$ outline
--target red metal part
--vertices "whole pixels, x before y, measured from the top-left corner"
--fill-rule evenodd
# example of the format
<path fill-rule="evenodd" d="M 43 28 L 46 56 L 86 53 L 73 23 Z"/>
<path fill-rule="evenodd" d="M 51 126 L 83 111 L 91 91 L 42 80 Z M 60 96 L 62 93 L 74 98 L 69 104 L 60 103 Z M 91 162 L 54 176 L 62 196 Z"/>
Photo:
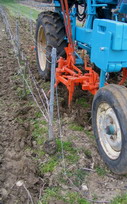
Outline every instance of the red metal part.
<path fill-rule="evenodd" d="M 71 48 L 72 48 L 72 52 L 74 52 L 74 43 L 72 39 L 71 23 L 70 19 L 69 10 L 68 4 L 68 0 L 60 0 L 61 4 L 61 6 L 63 14 L 65 27 L 66 32 L 68 40 L 69 43 Z"/>
<path fill-rule="evenodd" d="M 127 68 L 123 68 L 122 73 L 123 71 L 122 79 L 119 83 L 119 85 L 123 85 L 127 78 Z"/>
<path fill-rule="evenodd" d="M 56 87 L 59 83 L 63 83 L 67 88 L 69 92 L 69 96 L 68 103 L 70 106 L 73 97 L 75 86 L 81 85 L 82 89 L 82 90 L 86 90 L 91 92 L 92 94 L 96 94 L 97 91 L 99 86 L 99 77 L 97 73 L 91 68 L 93 67 L 88 67 L 88 57 L 85 58 L 85 70 L 88 71 L 87 73 L 83 74 L 83 73 L 79 68 L 74 65 L 75 61 L 75 57 L 73 56 L 72 51 L 73 48 L 69 44 L 67 48 L 65 48 L 66 54 L 67 54 L 67 58 L 65 59 L 61 57 L 60 58 L 58 61 L 58 68 L 56 68 Z"/>

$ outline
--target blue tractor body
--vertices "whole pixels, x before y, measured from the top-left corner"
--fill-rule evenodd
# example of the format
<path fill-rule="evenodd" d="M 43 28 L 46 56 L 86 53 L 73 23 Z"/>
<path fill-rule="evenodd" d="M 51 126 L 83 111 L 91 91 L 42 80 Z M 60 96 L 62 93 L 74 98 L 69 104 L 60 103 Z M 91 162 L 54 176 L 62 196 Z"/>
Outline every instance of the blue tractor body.
<path fill-rule="evenodd" d="M 90 0 L 84 1 L 77 1 L 85 5 L 86 9 L 84 11 L 85 18 L 85 22 L 83 26 L 79 26 L 77 22 L 77 10 L 76 6 L 72 6 L 76 1 L 68 1 L 69 5 L 72 4 L 70 9 L 70 14 L 72 29 L 72 33 L 73 39 L 77 44 L 78 48 L 84 49 L 88 52 L 90 57 L 90 61 L 96 65 L 101 71 L 100 80 L 100 87 L 103 87 L 105 83 L 105 79 L 106 73 L 115 72 L 119 72 L 123 67 L 127 67 L 127 26 L 126 22 L 127 4 L 127 0 L 120 1 L 116 0 Z M 53 0 L 56 6 L 56 10 L 62 14 L 59 1 Z M 77 63 L 82 63 L 82 59 L 77 58 Z M 102 16 L 99 16 L 98 13 L 99 9 L 102 14 Z M 122 14 L 120 13 L 124 13 L 120 19 L 119 21 L 119 16 Z"/>

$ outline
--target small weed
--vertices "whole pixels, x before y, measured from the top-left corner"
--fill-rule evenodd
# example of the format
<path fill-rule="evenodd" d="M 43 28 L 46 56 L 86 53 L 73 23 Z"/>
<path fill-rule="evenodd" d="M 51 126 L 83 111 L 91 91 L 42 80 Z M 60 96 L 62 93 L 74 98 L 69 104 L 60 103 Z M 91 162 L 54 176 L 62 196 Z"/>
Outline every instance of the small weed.
<path fill-rule="evenodd" d="M 95 140 L 95 136 L 93 135 L 91 131 L 87 130 L 85 130 L 85 134 L 90 138 Z"/>
<path fill-rule="evenodd" d="M 47 122 L 45 120 L 41 120 L 41 124 L 43 125 L 47 125 Z"/>
<path fill-rule="evenodd" d="M 71 178 L 75 186 L 80 187 L 84 180 L 86 175 L 88 174 L 83 170 L 81 169 L 76 169 L 74 170 L 68 171 L 67 174 L 69 178 Z"/>
<path fill-rule="evenodd" d="M 40 158 L 45 155 L 45 152 L 41 151 L 43 150 L 38 150 L 37 153 L 39 158 Z"/>
<path fill-rule="evenodd" d="M 50 89 L 50 82 L 46 82 L 42 84 L 42 88 L 44 89 L 45 93 L 48 93 Z"/>
<path fill-rule="evenodd" d="M 107 172 L 106 171 L 104 168 L 100 167 L 96 167 L 96 171 L 99 176 L 105 176 Z"/>
<path fill-rule="evenodd" d="M 42 117 L 42 113 L 40 112 L 36 112 L 35 114 L 35 118 L 41 118 Z"/>
<path fill-rule="evenodd" d="M 69 127 L 71 130 L 76 131 L 83 131 L 85 129 L 83 127 L 73 123 L 74 124 L 70 124 Z"/>
<path fill-rule="evenodd" d="M 26 147 L 25 151 L 28 152 L 29 152 L 33 153 L 33 149 L 30 147 Z"/>
<path fill-rule="evenodd" d="M 65 198 L 65 201 L 69 204 L 75 204 L 73 203 L 82 204 L 89 204 L 89 202 L 85 199 L 80 196 L 77 192 L 68 192 Z"/>
<path fill-rule="evenodd" d="M 20 61 L 20 65 L 25 65 L 25 62 L 24 61 Z"/>
<path fill-rule="evenodd" d="M 83 151 L 85 152 L 84 153 L 88 159 L 92 158 L 92 154 L 91 150 L 87 149 Z"/>
<path fill-rule="evenodd" d="M 17 95 L 20 97 L 22 97 L 23 93 L 23 89 L 19 87 L 18 87 L 16 91 L 17 91 Z"/>
<path fill-rule="evenodd" d="M 20 124 L 22 125 L 24 123 L 24 119 L 22 119 L 18 117 L 17 119 L 16 117 L 16 121 Z"/>
<path fill-rule="evenodd" d="M 98 197 L 95 193 L 92 197 L 95 202 L 98 198 Z"/>
<path fill-rule="evenodd" d="M 72 142 L 68 141 L 64 141 L 66 142 L 62 142 L 63 148 L 65 155 L 65 159 L 69 160 L 68 161 L 68 162 L 72 163 L 76 163 L 74 162 L 78 161 L 79 157 L 77 154 L 77 151 L 75 147 L 74 149 Z M 58 138 L 56 141 L 57 147 L 57 151 L 60 152 L 62 151 L 61 142 Z"/>
<path fill-rule="evenodd" d="M 72 142 L 68 141 L 66 141 L 62 142 L 62 143 L 64 151 L 67 151 L 71 153 L 76 153 L 77 151 L 73 146 Z M 58 139 L 56 139 L 57 148 L 58 152 L 61 152 L 61 141 Z"/>
<path fill-rule="evenodd" d="M 41 120 L 31 120 L 31 122 L 33 122 L 34 129 L 32 133 L 33 138 L 35 139 L 38 145 L 42 145 L 43 144 L 45 140 L 45 136 L 48 132 L 48 130 L 47 126 L 43 125 L 45 121 Z"/>
<path fill-rule="evenodd" d="M 89 103 L 85 101 L 87 100 L 84 98 L 80 98 L 76 100 L 76 104 L 80 105 L 85 108 L 88 108 L 89 107 Z"/>
<path fill-rule="evenodd" d="M 30 106 L 35 107 L 35 103 L 34 100 L 31 100 L 27 102 L 28 106 Z"/>
<path fill-rule="evenodd" d="M 39 126 L 37 129 L 36 127 L 34 131 L 33 132 L 33 137 L 36 138 L 43 135 L 44 134 L 46 134 L 48 132 L 47 127 L 42 127 L 40 128 Z"/>
<path fill-rule="evenodd" d="M 51 188 L 47 188 L 44 192 L 42 199 L 37 203 L 40 204 L 48 204 L 50 201 L 51 200 L 54 198 L 59 199 L 59 189 L 55 187 Z"/>
<path fill-rule="evenodd" d="M 34 149 L 33 151 L 37 156 L 38 158 L 42 158 L 42 156 L 46 155 L 44 154 L 46 153 L 39 149 Z"/>
<path fill-rule="evenodd" d="M 40 145 L 44 144 L 45 138 L 41 136 L 41 137 L 36 138 L 36 141 L 38 145 Z"/>
<path fill-rule="evenodd" d="M 29 89 L 27 89 L 25 90 L 26 94 L 26 95 L 30 95 L 31 93 Z"/>
<path fill-rule="evenodd" d="M 87 200 L 83 198 L 76 192 L 70 192 L 70 191 L 64 195 L 61 193 L 61 189 L 54 187 L 52 188 L 47 188 L 44 192 L 42 199 L 40 200 L 38 204 L 47 204 L 52 200 L 53 202 L 53 199 L 61 201 L 63 201 L 67 204 L 75 204 L 73 203 L 82 204 L 91 204 L 87 201 L 85 201 Z"/>
<path fill-rule="evenodd" d="M 16 73 L 17 74 L 12 75 L 11 78 L 12 80 L 16 81 L 17 80 L 21 80 L 21 79 L 20 75 Z"/>
<path fill-rule="evenodd" d="M 37 131 L 34 131 L 33 134 L 33 136 L 36 141 L 38 145 L 40 145 L 44 144 L 45 138 L 42 133 L 43 131 L 45 133 L 47 131 L 41 128 Z"/>
<path fill-rule="evenodd" d="M 74 163 L 78 161 L 79 157 L 79 156 L 75 154 L 76 155 L 70 154 L 66 155 L 65 156 L 65 157 L 68 161 L 70 163 Z"/>
<path fill-rule="evenodd" d="M 58 177 L 58 181 L 63 184 L 68 185 L 68 181 L 65 176 L 63 176 L 65 172 L 63 171 L 59 173 L 57 179 Z M 67 172 L 66 171 L 66 173 L 67 173 Z"/>
<path fill-rule="evenodd" d="M 41 127 L 39 122 L 36 121 L 34 124 L 34 130 L 32 134 L 33 134 L 33 136 L 35 139 L 47 133 L 48 132 L 48 128 L 44 126 L 45 127 Z"/>
<path fill-rule="evenodd" d="M 29 95 L 30 94 L 30 90 L 28 89 L 27 88 L 24 93 L 24 90 L 25 89 L 18 87 L 16 91 L 17 91 L 17 94 L 21 100 L 24 96 L 25 95 Z"/>
<path fill-rule="evenodd" d="M 55 158 L 52 158 L 47 162 L 46 163 L 41 165 L 39 168 L 41 173 L 43 174 L 44 173 L 53 172 L 53 171 L 57 165 L 58 164 L 58 160 L 54 157 Z"/>
<path fill-rule="evenodd" d="M 35 129 L 39 129 L 40 125 L 37 120 L 36 122 L 35 120 L 34 127 Z"/>
<path fill-rule="evenodd" d="M 122 194 L 124 195 L 118 196 L 111 201 L 111 204 L 127 204 L 127 194 Z"/>

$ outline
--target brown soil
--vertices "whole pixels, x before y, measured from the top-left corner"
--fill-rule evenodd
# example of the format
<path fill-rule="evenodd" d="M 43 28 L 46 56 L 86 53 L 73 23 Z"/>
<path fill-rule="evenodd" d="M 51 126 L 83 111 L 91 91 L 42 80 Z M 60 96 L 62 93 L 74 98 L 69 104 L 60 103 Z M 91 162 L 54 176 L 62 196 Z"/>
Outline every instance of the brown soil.
<path fill-rule="evenodd" d="M 19 81 L 14 81 L 13 79 L 17 74 L 17 62 L 13 55 L 12 47 L 8 39 L 1 19 L 0 20 L 0 25 L 1 29 L 0 34 L 0 76 L 1 80 L 0 81 L 0 104 L 1 108 L 0 115 L 0 125 L 1 129 L 0 143 L 0 198 L 4 204 L 9 204 L 20 203 L 24 204 L 28 202 L 28 197 L 27 193 L 23 187 L 18 187 L 15 183 L 21 179 L 31 192 L 34 201 L 37 201 L 39 194 L 39 190 L 41 187 L 40 179 L 37 174 L 37 168 L 36 161 L 33 160 L 30 154 L 27 154 L 26 150 L 27 146 L 31 146 L 32 140 L 30 131 L 29 122 L 22 125 L 18 123 L 18 120 L 27 118 L 31 108 L 27 106 L 28 101 L 22 100 L 18 97 L 16 93 L 16 88 L 18 84 L 19 87 L 23 84 Z"/>

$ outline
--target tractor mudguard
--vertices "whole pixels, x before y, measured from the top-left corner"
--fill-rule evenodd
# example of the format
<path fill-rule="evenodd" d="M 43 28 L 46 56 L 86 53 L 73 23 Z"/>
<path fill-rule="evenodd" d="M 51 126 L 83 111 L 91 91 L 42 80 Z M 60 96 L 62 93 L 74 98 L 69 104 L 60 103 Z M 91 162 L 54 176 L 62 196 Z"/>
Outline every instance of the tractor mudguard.
<path fill-rule="evenodd" d="M 100 19 L 95 19 L 93 27 L 92 35 L 91 50 L 91 62 L 95 63 L 100 69 L 106 72 L 116 72 L 120 71 L 122 67 L 127 67 L 127 24 L 122 22 L 117 22 L 112 20 Z"/>

